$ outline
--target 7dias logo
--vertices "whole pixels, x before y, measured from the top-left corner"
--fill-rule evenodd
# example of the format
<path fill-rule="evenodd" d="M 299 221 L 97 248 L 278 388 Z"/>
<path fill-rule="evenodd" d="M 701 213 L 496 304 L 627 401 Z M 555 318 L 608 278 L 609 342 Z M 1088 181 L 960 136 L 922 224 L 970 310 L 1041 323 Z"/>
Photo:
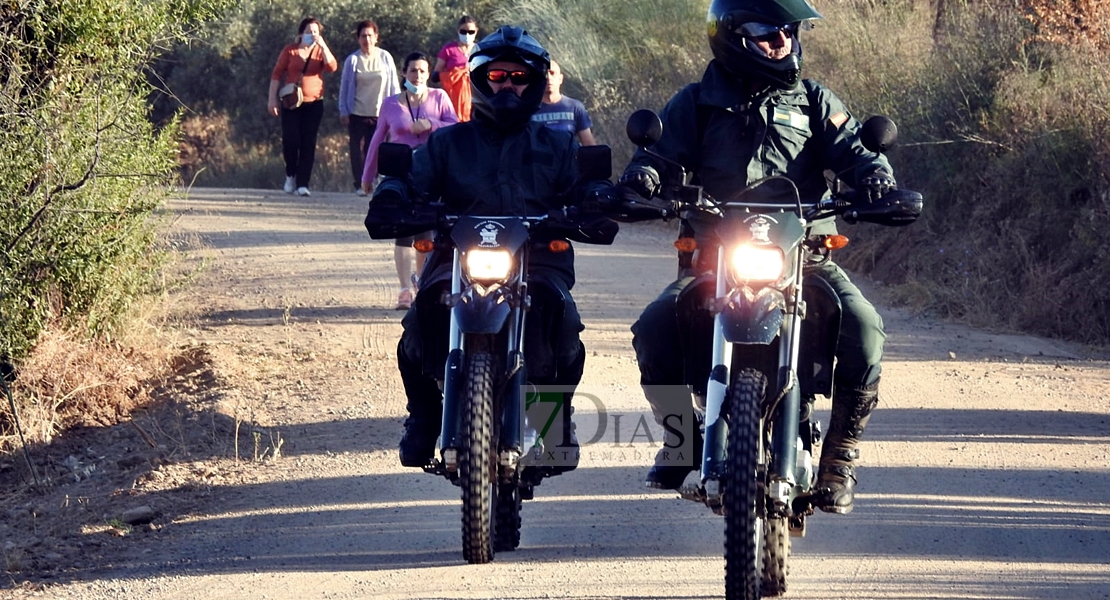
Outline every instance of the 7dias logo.
<path fill-rule="evenodd" d="M 524 434 L 525 464 L 539 464 L 545 466 L 564 466 L 577 463 L 580 458 L 587 456 L 603 461 L 634 461 L 638 463 L 652 462 L 661 447 L 668 452 L 661 458 L 676 465 L 696 465 L 701 457 L 695 455 L 695 433 L 698 427 L 698 420 L 692 407 L 690 390 L 685 386 L 653 386 L 649 396 L 662 418 L 660 423 L 640 394 L 634 403 L 622 394 L 620 410 L 603 400 L 604 395 L 614 395 L 613 390 L 587 390 L 565 386 L 527 386 L 522 390 L 525 400 L 522 428 Z"/>

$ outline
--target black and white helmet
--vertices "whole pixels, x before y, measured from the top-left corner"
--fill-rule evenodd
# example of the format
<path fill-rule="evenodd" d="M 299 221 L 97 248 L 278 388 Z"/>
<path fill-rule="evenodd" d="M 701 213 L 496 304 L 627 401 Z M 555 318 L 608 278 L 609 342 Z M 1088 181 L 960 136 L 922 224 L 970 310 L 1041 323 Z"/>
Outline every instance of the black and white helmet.
<path fill-rule="evenodd" d="M 713 0 L 710 5 L 707 18 L 709 44 L 715 58 L 727 69 L 738 76 L 753 76 L 781 89 L 791 89 L 800 82 L 802 65 L 801 48 L 798 38 L 799 31 L 808 21 L 823 18 L 806 0 Z M 755 45 L 760 37 L 777 36 L 779 31 L 793 39 L 791 54 L 779 59 L 770 58 Z"/>
<path fill-rule="evenodd" d="M 474 117 L 503 130 L 517 129 L 525 125 L 541 105 L 546 86 L 545 82 L 550 64 L 550 56 L 540 43 L 522 28 L 513 26 L 502 26 L 485 38 L 478 42 L 468 61 L 472 91 L 472 110 Z M 499 61 L 512 61 L 529 67 L 530 84 L 519 98 L 512 94 L 494 94 L 487 78 L 490 63 Z"/>

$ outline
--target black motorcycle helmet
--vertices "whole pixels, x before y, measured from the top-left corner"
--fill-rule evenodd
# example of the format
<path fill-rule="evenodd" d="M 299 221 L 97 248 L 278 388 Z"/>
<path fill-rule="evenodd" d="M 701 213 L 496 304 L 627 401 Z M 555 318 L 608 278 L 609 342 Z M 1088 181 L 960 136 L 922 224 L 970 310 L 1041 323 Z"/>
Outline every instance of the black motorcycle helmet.
<path fill-rule="evenodd" d="M 823 17 L 805 0 L 712 0 L 707 18 L 709 44 L 715 58 L 728 70 L 738 76 L 750 75 L 766 81 L 774 87 L 782 89 L 793 89 L 801 79 L 801 46 L 798 39 L 798 32 L 804 22 Z M 756 46 L 753 37 L 767 31 L 771 31 L 776 27 L 782 28 L 793 40 L 791 54 L 777 60 L 770 58 Z"/>
<path fill-rule="evenodd" d="M 502 130 L 518 129 L 526 124 L 541 105 L 546 86 L 545 82 L 550 64 L 550 55 L 537 40 L 520 27 L 502 26 L 485 38 L 478 42 L 468 61 L 472 91 L 472 112 L 475 118 Z M 529 67 L 531 79 L 521 98 L 507 90 L 495 95 L 487 78 L 489 64 L 497 61 L 513 61 Z"/>

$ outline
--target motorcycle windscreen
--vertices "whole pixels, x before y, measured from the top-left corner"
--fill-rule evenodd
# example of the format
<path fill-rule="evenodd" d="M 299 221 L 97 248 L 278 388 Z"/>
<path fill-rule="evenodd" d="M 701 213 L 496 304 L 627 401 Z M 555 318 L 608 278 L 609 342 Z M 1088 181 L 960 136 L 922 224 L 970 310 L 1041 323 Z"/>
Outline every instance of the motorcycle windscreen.
<path fill-rule="evenodd" d="M 472 248 L 499 249 L 514 253 L 527 241 L 529 236 L 528 229 L 523 219 L 516 217 L 498 217 L 460 216 L 451 231 L 451 237 L 457 248 L 464 253 Z"/>
<path fill-rule="evenodd" d="M 805 236 L 805 230 L 800 219 L 791 212 L 744 212 L 730 210 L 716 228 L 719 239 L 727 250 L 743 244 L 757 246 L 771 246 L 779 248 L 788 259 L 796 252 L 796 247 Z"/>

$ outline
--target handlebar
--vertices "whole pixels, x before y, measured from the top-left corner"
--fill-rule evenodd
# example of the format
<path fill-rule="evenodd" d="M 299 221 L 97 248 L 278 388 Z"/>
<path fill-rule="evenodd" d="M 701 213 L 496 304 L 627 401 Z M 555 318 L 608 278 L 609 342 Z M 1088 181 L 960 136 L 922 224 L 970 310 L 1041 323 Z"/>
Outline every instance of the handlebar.
<path fill-rule="evenodd" d="M 799 217 L 809 223 L 841 215 L 848 224 L 864 222 L 888 226 L 903 226 L 914 222 L 920 215 L 923 205 L 922 195 L 914 190 L 892 190 L 872 203 L 861 191 L 844 191 L 811 203 L 802 203 L 795 193 L 794 207 Z M 707 195 L 700 186 L 687 185 L 673 186 L 664 185 L 656 197 L 646 200 L 631 190 L 624 189 L 615 218 L 619 220 L 630 220 L 669 219 L 689 211 L 695 211 L 708 216 L 723 218 L 725 209 L 731 207 L 741 207 L 761 209 L 783 209 L 790 205 L 780 202 L 720 202 Z"/>

